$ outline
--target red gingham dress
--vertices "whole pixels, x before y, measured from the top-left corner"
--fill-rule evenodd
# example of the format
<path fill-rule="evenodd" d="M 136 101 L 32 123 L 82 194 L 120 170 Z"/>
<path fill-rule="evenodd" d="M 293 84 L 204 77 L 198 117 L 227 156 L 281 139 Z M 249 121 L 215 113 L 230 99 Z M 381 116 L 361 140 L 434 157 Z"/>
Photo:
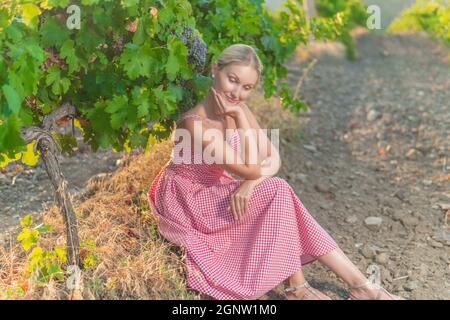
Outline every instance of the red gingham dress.
<path fill-rule="evenodd" d="M 158 216 L 158 229 L 166 239 L 184 248 L 186 253 L 186 279 L 189 287 L 216 299 L 256 299 L 260 297 L 305 265 L 337 248 L 336 242 L 315 220 L 301 202 L 292 188 L 284 179 L 277 177 L 266 178 L 254 188 L 248 203 L 248 214 L 239 221 L 234 219 L 231 211 L 227 210 L 233 192 L 238 188 L 242 181 L 233 178 L 218 164 L 173 163 L 174 155 L 172 150 L 172 157 L 157 175 L 148 190 L 147 194 L 152 212 Z M 237 151 L 240 144 L 239 132 L 234 128 L 234 134 L 226 141 Z M 194 114 L 184 115 L 180 120 L 185 117 L 201 117 Z M 192 157 L 202 156 L 192 151 Z"/>

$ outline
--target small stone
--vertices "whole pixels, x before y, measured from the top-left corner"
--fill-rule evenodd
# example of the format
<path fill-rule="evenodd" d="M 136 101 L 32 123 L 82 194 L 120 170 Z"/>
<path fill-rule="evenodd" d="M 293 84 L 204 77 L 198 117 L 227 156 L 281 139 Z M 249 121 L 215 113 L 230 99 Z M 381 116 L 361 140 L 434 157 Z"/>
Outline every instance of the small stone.
<path fill-rule="evenodd" d="M 382 141 L 386 140 L 386 132 L 384 131 L 379 131 L 376 136 L 377 136 L 377 140 L 378 138 L 381 142 Z"/>
<path fill-rule="evenodd" d="M 418 218 L 411 216 L 405 216 L 400 219 L 400 220 L 405 227 L 413 227 L 419 224 L 420 222 Z"/>
<path fill-rule="evenodd" d="M 307 175 L 300 173 L 298 173 L 294 175 L 294 179 L 295 179 L 303 183 L 304 184 L 308 183 L 307 182 Z"/>
<path fill-rule="evenodd" d="M 314 164 L 312 163 L 313 162 L 308 160 L 305 164 L 306 169 L 310 171 L 314 168 Z"/>
<path fill-rule="evenodd" d="M 379 265 L 381 273 L 380 274 L 382 283 L 392 283 L 393 279 L 391 271 L 387 269 L 384 265 L 381 264 Z"/>
<path fill-rule="evenodd" d="M 380 264 L 382 265 L 386 265 L 388 263 L 389 259 L 389 258 L 388 254 L 383 252 L 384 253 L 381 253 L 376 256 L 376 260 L 375 261 Z"/>
<path fill-rule="evenodd" d="M 368 245 L 364 245 L 359 248 L 359 252 L 366 258 L 368 259 L 372 259 L 375 255 L 375 253 L 373 249 L 371 249 Z"/>
<path fill-rule="evenodd" d="M 421 263 L 419 267 L 419 272 L 421 277 L 426 277 L 428 274 L 428 266 L 426 264 L 422 263 Z"/>
<path fill-rule="evenodd" d="M 434 238 L 438 241 L 450 241 L 450 231 L 444 229 L 440 229 L 434 233 Z"/>
<path fill-rule="evenodd" d="M 412 291 L 418 289 L 420 286 L 419 282 L 415 280 L 407 282 L 407 283 L 403 285 L 405 286 L 403 286 L 404 290 L 408 291 Z"/>
<path fill-rule="evenodd" d="M 0 184 L 2 184 L 9 185 L 11 182 L 9 178 L 3 174 L 0 174 Z"/>
<path fill-rule="evenodd" d="M 352 224 L 356 223 L 358 220 L 357 216 L 356 215 L 352 215 L 350 216 L 349 216 L 345 218 L 345 222 Z"/>
<path fill-rule="evenodd" d="M 406 213 L 402 210 L 396 210 L 392 215 L 392 219 L 396 221 L 401 221 L 406 215 Z"/>
<path fill-rule="evenodd" d="M 383 206 L 385 207 L 382 207 L 381 211 L 383 215 L 389 216 L 393 216 L 393 209 L 387 206 Z"/>
<path fill-rule="evenodd" d="M 426 179 L 421 182 L 426 186 L 431 186 L 433 182 L 430 180 L 426 180 Z"/>
<path fill-rule="evenodd" d="M 308 150 L 313 152 L 317 152 L 317 150 L 316 146 L 312 145 L 303 145 L 304 148 Z"/>
<path fill-rule="evenodd" d="M 382 218 L 373 216 L 372 216 L 370 217 L 369 217 L 364 220 L 366 227 L 367 227 L 372 230 L 376 230 L 380 227 L 382 222 Z"/>
<path fill-rule="evenodd" d="M 351 133 L 349 132 L 347 133 L 345 133 L 342 137 L 343 141 L 349 141 L 351 138 Z"/>
<path fill-rule="evenodd" d="M 419 155 L 419 151 L 413 148 L 409 149 L 407 153 L 405 155 L 406 158 L 410 160 L 414 160 L 417 159 L 420 154 Z"/>
<path fill-rule="evenodd" d="M 398 190 L 392 195 L 394 196 L 400 200 L 403 201 L 407 200 L 406 199 L 406 195 L 404 191 Z"/>
<path fill-rule="evenodd" d="M 367 120 L 370 122 L 372 122 L 379 118 L 381 115 L 381 113 L 374 109 L 372 109 L 368 112 L 367 116 Z"/>
<path fill-rule="evenodd" d="M 389 143 L 386 141 L 379 141 L 377 145 L 379 149 L 385 149 L 387 150 L 385 151 L 389 151 L 386 149 L 389 149 L 391 148 Z"/>
<path fill-rule="evenodd" d="M 331 191 L 331 190 L 330 186 L 327 185 L 323 183 L 318 183 L 314 185 L 314 187 L 318 192 L 327 193 Z"/>
<path fill-rule="evenodd" d="M 429 241 L 431 246 L 435 248 L 442 248 L 444 245 L 443 244 L 439 242 L 434 240 L 431 240 Z"/>
<path fill-rule="evenodd" d="M 320 202 L 322 203 L 318 206 L 321 208 L 326 210 L 330 209 L 335 205 L 331 202 Z"/>

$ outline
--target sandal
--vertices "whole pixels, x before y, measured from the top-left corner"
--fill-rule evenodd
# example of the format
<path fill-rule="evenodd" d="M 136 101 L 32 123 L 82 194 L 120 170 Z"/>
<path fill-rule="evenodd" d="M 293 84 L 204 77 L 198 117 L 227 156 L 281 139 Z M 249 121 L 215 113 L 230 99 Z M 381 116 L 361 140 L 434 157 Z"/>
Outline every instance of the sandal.
<path fill-rule="evenodd" d="M 332 299 L 313 287 L 312 288 L 306 280 L 304 283 L 296 286 L 284 288 L 285 295 L 287 293 L 292 293 L 297 290 L 301 288 L 306 288 L 305 293 L 300 298 L 295 300 L 332 300 Z M 287 299 L 287 294 L 286 297 Z"/>
<path fill-rule="evenodd" d="M 387 294 L 391 299 L 392 300 L 405 300 L 405 299 L 399 296 L 390 293 L 383 287 L 377 284 L 372 282 L 368 279 L 365 283 L 358 285 L 350 287 L 350 289 L 356 289 L 364 287 L 370 284 L 372 284 L 376 286 L 378 290 L 377 296 L 373 299 L 361 299 L 356 297 L 353 293 L 349 292 L 349 296 L 348 300 L 380 300 L 381 296 L 383 292 Z M 384 299 L 382 300 L 386 300 L 388 299 Z"/>

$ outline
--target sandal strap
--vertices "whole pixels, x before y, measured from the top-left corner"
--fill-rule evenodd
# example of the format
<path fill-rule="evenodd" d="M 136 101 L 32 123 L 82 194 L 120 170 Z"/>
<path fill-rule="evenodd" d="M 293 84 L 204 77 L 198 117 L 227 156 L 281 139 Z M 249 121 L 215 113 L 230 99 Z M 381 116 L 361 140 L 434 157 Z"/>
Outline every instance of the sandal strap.
<path fill-rule="evenodd" d="M 319 298 L 321 298 L 319 294 L 318 295 L 318 290 L 312 287 L 309 287 L 306 294 L 302 297 L 302 299 L 306 298 L 306 297 L 311 295 L 312 294 Z"/>
<path fill-rule="evenodd" d="M 322 298 L 319 293 L 321 292 L 317 290 L 317 289 L 311 286 L 310 286 L 308 282 L 305 282 L 305 283 L 298 285 L 294 287 L 290 287 L 285 289 L 285 292 L 291 292 L 301 288 L 306 288 L 305 293 L 301 296 L 300 300 L 303 300 L 313 295 L 319 298 L 319 299 Z"/>
<path fill-rule="evenodd" d="M 284 291 L 286 292 L 290 292 L 297 291 L 295 290 L 302 288 L 306 288 L 304 287 L 308 288 L 310 287 L 309 283 L 306 281 L 302 284 L 300 284 L 296 286 L 290 287 L 285 288 Z"/>
<path fill-rule="evenodd" d="M 380 300 L 379 299 L 381 296 L 381 292 L 383 291 L 389 296 L 393 299 L 391 300 L 396 300 L 395 295 L 394 295 L 386 290 L 383 286 L 381 286 L 377 285 L 378 288 L 379 286 L 379 290 L 380 289 L 376 298 L 376 300 Z"/>
<path fill-rule="evenodd" d="M 350 289 L 356 289 L 367 286 L 368 285 L 372 283 L 370 280 L 367 280 L 367 281 L 361 284 L 353 286 L 350 286 Z"/>
<path fill-rule="evenodd" d="M 395 300 L 395 295 L 394 295 L 390 293 L 382 286 L 372 282 L 369 280 L 368 280 L 362 284 L 350 287 L 351 289 L 355 289 L 363 287 L 369 285 L 367 284 L 372 284 L 376 286 L 378 290 L 376 297 L 375 296 L 374 300 L 380 300 L 382 292 L 383 291 L 393 299 Z M 360 300 L 350 292 L 349 295 L 353 300 Z"/>

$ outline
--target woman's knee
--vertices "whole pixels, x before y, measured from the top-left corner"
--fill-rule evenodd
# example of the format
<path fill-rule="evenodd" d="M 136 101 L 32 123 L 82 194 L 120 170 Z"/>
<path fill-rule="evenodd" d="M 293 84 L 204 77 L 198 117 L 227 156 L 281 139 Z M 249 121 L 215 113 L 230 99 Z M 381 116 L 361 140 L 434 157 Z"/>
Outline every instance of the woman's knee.
<path fill-rule="evenodd" d="M 290 186 L 288 182 L 284 179 L 279 177 L 271 177 L 271 178 L 273 182 L 277 188 L 277 190 L 281 189 L 290 188 Z"/>

